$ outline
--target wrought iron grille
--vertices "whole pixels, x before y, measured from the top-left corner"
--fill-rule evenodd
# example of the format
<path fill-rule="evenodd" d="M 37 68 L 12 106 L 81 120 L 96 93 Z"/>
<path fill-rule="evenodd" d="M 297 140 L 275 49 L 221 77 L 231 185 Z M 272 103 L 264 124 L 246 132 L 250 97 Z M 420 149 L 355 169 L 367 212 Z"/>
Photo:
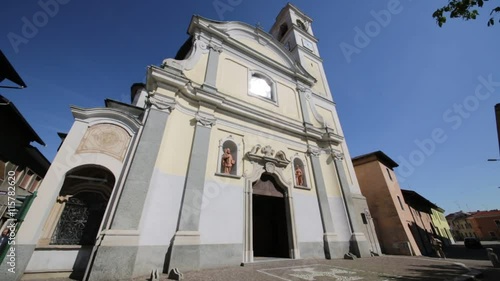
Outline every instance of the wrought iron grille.
<path fill-rule="evenodd" d="M 75 197 L 71 197 L 66 204 L 62 213 L 60 219 L 52 236 L 51 240 L 51 244 L 58 245 L 80 245 L 84 244 L 82 240 L 82 236 L 88 220 L 89 216 L 89 209 L 85 203 L 81 200 Z"/>

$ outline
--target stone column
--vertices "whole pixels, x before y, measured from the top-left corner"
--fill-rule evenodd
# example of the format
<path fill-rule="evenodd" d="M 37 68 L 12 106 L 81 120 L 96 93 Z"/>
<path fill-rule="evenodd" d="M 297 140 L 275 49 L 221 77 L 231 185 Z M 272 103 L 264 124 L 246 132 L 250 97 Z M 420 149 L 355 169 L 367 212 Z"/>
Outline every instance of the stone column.
<path fill-rule="evenodd" d="M 328 260 L 334 257 L 341 257 L 344 253 L 341 252 L 341 248 L 338 241 L 337 235 L 335 231 L 326 189 L 326 185 L 324 180 L 323 173 L 321 167 L 321 163 L 319 158 L 320 154 L 320 150 L 309 149 L 308 153 L 311 159 L 312 166 L 314 179 L 316 184 L 316 191 L 321 217 L 324 233 L 323 237 L 324 243 L 325 255 Z"/>
<path fill-rule="evenodd" d="M 171 247 L 168 271 L 176 267 L 181 271 L 199 269 L 200 257 L 199 225 L 206 170 L 208 158 L 209 141 L 212 127 L 215 123 L 214 117 L 205 117 L 198 115 L 196 117 L 197 124 L 196 125 L 185 185 L 179 220 L 178 229 L 174 237 Z"/>
<path fill-rule="evenodd" d="M 356 213 L 356 209 L 353 200 L 349 185 L 343 163 L 344 158 L 343 154 L 338 153 L 332 151 L 332 157 L 334 161 L 335 165 L 336 172 L 339 179 L 340 185 L 345 206 L 352 234 L 350 241 L 350 252 L 355 254 L 359 257 L 367 257 L 371 256 L 369 243 L 366 238 L 362 229 L 361 215 Z"/>

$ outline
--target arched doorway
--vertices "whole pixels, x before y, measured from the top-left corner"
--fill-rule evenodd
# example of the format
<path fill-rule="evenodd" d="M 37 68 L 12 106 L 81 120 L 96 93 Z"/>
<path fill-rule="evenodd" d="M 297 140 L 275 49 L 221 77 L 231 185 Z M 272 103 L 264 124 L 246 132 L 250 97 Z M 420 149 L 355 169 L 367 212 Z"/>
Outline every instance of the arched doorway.
<path fill-rule="evenodd" d="M 59 200 L 64 205 L 57 224 L 51 236 L 50 245 L 94 245 L 109 199 L 115 183 L 115 179 L 112 173 L 104 167 L 90 165 L 77 168 L 67 173 L 64 183 L 59 195 Z"/>
<path fill-rule="evenodd" d="M 252 214 L 253 236 L 253 249 L 254 257 L 270 257 L 291 258 L 291 236 L 287 213 L 286 190 L 280 186 L 272 175 L 265 173 L 258 180 L 253 183 L 252 188 Z"/>
<path fill-rule="evenodd" d="M 75 168 L 67 173 L 58 197 L 44 228 L 43 236 L 38 243 L 45 250 L 50 249 L 46 258 L 55 260 L 63 256 L 66 257 L 64 265 L 60 264 L 60 270 L 71 273 L 70 277 L 74 279 L 81 279 L 89 262 L 92 250 L 100 231 L 102 223 L 115 182 L 115 177 L 111 171 L 104 167 L 96 165 L 86 165 Z"/>

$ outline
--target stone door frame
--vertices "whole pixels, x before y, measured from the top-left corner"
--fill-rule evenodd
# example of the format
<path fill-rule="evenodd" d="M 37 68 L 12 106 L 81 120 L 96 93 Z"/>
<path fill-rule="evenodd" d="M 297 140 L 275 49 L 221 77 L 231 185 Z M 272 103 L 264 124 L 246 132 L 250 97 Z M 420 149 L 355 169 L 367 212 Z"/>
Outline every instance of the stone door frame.
<path fill-rule="evenodd" d="M 245 176 L 244 202 L 245 206 L 244 216 L 245 220 L 244 227 L 244 262 L 254 262 L 253 241 L 253 183 L 260 179 L 263 174 L 266 173 L 274 177 L 276 181 L 284 191 L 285 207 L 286 208 L 287 230 L 290 255 L 291 259 L 300 259 L 300 252 L 298 246 L 295 221 L 294 206 L 292 193 L 293 189 L 293 182 L 286 180 L 283 172 L 284 168 L 279 168 L 271 161 L 269 162 L 265 161 L 261 162 L 260 163 L 253 162 L 253 171 L 249 174 Z"/>

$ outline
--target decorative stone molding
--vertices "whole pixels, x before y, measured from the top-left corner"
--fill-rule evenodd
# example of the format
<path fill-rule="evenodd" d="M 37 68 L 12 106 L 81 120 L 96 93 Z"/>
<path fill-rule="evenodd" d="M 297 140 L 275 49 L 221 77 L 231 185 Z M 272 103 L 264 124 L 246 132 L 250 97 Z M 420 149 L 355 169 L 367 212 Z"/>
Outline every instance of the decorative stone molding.
<path fill-rule="evenodd" d="M 271 157 L 273 156 L 275 152 L 272 148 L 272 147 L 268 145 L 266 146 L 265 147 L 261 149 L 261 152 L 267 157 Z"/>
<path fill-rule="evenodd" d="M 158 109 L 163 111 L 167 111 L 170 113 L 175 109 L 176 101 L 172 98 L 156 94 L 154 95 L 148 96 L 147 102 L 152 106 L 153 106 Z"/>
<path fill-rule="evenodd" d="M 216 118 L 215 118 L 212 116 L 204 116 L 204 114 L 196 113 L 195 118 L 196 122 L 197 120 L 197 125 L 200 126 L 204 127 L 211 128 L 216 124 Z"/>
<path fill-rule="evenodd" d="M 223 52 L 223 48 L 221 46 L 213 45 L 215 44 L 211 44 L 207 47 L 210 49 L 216 52 L 221 53 Z"/>
<path fill-rule="evenodd" d="M 312 91 L 309 89 L 305 89 L 304 91 L 304 95 L 306 99 L 308 104 L 309 104 L 309 108 L 313 114 L 314 118 L 323 126 L 321 127 L 325 127 L 325 120 L 323 116 L 317 111 L 317 104 L 315 98 L 312 94 Z"/>
<path fill-rule="evenodd" d="M 270 174 L 275 173 L 276 169 L 276 167 L 274 163 L 268 162 L 265 164 L 265 168 L 266 172 L 270 173 L 272 173 Z"/>
<path fill-rule="evenodd" d="M 286 154 L 282 151 L 278 151 L 276 154 L 275 151 L 272 147 L 268 145 L 262 148 L 263 147 L 259 144 L 253 147 L 246 155 L 249 160 L 253 163 L 259 163 L 263 165 L 268 163 L 272 163 L 275 167 L 282 168 L 286 168 L 291 161 L 287 159 Z M 267 165 L 266 168 L 267 170 Z"/>
<path fill-rule="evenodd" d="M 331 151 L 333 152 L 331 154 L 334 159 L 340 161 L 344 160 L 344 155 L 345 154 L 334 151 Z"/>
<path fill-rule="evenodd" d="M 307 154 L 312 157 L 319 157 L 320 153 L 321 155 L 321 151 L 322 150 L 318 149 L 312 147 L 308 147 Z"/>
<path fill-rule="evenodd" d="M 95 125 L 88 128 L 79 146 L 76 151 L 76 154 L 87 153 L 100 153 L 108 155 L 122 162 L 123 162 L 126 153 L 132 137 L 122 128 L 116 125 L 104 123 Z"/>
<path fill-rule="evenodd" d="M 263 45 L 264 46 L 268 45 L 268 41 L 263 38 L 264 37 L 258 36 L 257 41 L 258 39 L 259 44 Z"/>
<path fill-rule="evenodd" d="M 284 190 L 284 197 L 286 201 L 287 219 L 290 226 L 288 238 L 290 242 L 290 254 L 292 259 L 300 258 L 300 253 L 298 245 L 295 224 L 295 219 L 293 199 L 293 183 L 285 177 L 284 171 L 286 167 L 290 162 L 283 151 L 279 151 L 275 153 L 271 146 L 265 146 L 263 149 L 260 144 L 256 144 L 250 151 L 246 153 L 247 158 L 251 161 L 253 170 L 251 172 L 244 175 L 246 181 L 245 188 L 245 221 L 244 242 L 245 246 L 244 259 L 245 262 L 253 262 L 253 242 L 252 220 L 253 206 L 252 201 L 253 187 L 253 183 L 260 179 L 265 172 L 273 175 L 278 183 Z"/>
<path fill-rule="evenodd" d="M 189 54 L 186 59 L 182 60 L 169 59 L 165 59 L 162 64 L 162 68 L 170 67 L 177 69 L 181 71 L 187 70 L 191 70 L 198 62 L 202 55 L 208 53 L 209 49 L 209 45 L 198 36 L 194 39 L 192 48 Z"/>
<path fill-rule="evenodd" d="M 136 133 L 143 124 L 135 117 L 129 114 L 123 112 L 119 110 L 112 108 L 93 108 L 87 109 L 71 106 L 71 110 L 73 115 L 75 119 L 80 120 L 85 120 L 86 122 L 90 122 L 93 120 L 109 120 L 112 122 L 120 123 L 124 125 L 130 134 Z"/>

